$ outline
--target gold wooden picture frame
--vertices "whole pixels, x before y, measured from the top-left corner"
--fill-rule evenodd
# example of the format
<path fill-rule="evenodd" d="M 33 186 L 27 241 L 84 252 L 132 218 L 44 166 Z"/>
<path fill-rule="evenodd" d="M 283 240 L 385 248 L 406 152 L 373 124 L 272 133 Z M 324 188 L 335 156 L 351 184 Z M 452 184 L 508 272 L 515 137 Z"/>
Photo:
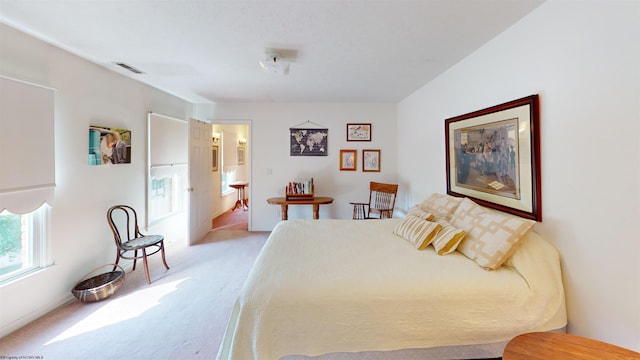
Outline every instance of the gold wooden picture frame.
<path fill-rule="evenodd" d="M 340 150 L 340 171 L 357 171 L 357 150 Z"/>

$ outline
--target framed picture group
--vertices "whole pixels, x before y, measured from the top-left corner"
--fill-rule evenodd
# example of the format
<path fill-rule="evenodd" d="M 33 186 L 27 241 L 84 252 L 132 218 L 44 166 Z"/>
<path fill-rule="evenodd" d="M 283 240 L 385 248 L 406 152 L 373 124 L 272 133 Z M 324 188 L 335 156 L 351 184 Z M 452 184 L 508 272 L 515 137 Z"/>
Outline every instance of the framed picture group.
<path fill-rule="evenodd" d="M 372 123 L 346 123 L 346 138 L 347 142 L 371 142 L 372 138 Z M 380 158 L 381 150 L 377 149 L 363 149 L 361 156 L 361 168 L 363 172 L 380 172 Z M 340 171 L 357 171 L 358 167 L 358 150 L 354 149 L 344 149 L 340 151 Z"/>

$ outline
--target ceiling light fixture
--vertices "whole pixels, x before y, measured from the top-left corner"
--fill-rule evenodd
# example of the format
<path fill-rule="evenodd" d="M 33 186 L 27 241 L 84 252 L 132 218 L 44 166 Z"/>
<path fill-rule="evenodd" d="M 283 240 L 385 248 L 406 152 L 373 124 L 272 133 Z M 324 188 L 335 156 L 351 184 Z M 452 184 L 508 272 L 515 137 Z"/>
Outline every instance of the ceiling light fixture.
<path fill-rule="evenodd" d="M 279 54 L 271 54 L 268 58 L 260 61 L 259 63 L 262 68 L 267 72 L 278 75 L 286 75 L 289 73 L 290 63 L 282 62 L 281 58 Z"/>

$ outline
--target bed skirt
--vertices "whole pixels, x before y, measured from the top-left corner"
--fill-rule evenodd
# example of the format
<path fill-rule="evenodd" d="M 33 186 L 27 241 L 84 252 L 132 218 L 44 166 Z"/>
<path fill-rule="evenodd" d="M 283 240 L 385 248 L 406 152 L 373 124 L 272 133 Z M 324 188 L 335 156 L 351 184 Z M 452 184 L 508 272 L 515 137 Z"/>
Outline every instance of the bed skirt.
<path fill-rule="evenodd" d="M 405 349 L 389 351 L 368 351 L 352 353 L 339 352 L 320 355 L 316 356 L 292 355 L 281 357 L 280 360 L 425 360 L 423 359 L 436 360 L 465 359 L 482 359 L 501 358 L 508 341 L 494 343 L 486 344 L 455 346 L 447 346 L 419 349 Z M 555 332 L 566 333 L 566 327 L 563 327 L 549 332 Z"/>

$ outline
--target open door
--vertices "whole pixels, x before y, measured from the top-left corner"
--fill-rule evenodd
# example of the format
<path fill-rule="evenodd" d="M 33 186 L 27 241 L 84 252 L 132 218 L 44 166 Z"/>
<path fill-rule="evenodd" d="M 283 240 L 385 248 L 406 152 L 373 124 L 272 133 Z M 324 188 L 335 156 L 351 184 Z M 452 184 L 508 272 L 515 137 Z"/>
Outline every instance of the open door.
<path fill-rule="evenodd" d="M 193 244 L 203 239 L 211 229 L 211 219 L 212 183 L 211 179 L 212 169 L 212 125 L 192 118 L 189 122 L 189 185 L 188 189 L 189 197 L 189 244 Z"/>

